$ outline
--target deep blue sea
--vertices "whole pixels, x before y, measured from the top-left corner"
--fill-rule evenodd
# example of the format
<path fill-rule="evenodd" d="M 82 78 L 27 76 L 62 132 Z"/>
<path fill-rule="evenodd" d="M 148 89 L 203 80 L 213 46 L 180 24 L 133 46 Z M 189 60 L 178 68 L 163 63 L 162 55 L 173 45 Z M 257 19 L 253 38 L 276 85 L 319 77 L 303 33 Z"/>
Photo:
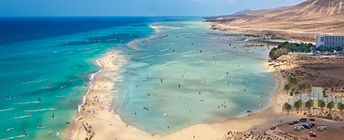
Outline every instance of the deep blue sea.
<path fill-rule="evenodd" d="M 271 93 L 275 86 L 273 76 L 267 73 L 262 63 L 267 55 L 268 49 L 249 49 L 242 48 L 240 43 L 247 37 L 230 35 L 211 30 L 196 17 L 37 17 L 32 18 L 0 18 L 0 119 L 0 139 L 60 139 L 61 134 L 77 114 L 77 107 L 86 91 L 90 74 L 99 70 L 94 61 L 109 50 L 117 50 L 130 56 L 128 64 L 123 68 L 122 81 L 118 86 L 120 98 L 114 100 L 113 106 L 125 122 L 151 133 L 164 134 L 178 130 L 197 123 L 205 123 L 220 119 L 245 115 L 247 110 L 258 110 L 270 100 Z M 128 43 L 136 40 L 139 49 L 128 48 Z M 149 107 L 151 111 L 146 111 L 142 107 Z M 159 31 L 152 29 L 151 25 L 157 27 Z"/>

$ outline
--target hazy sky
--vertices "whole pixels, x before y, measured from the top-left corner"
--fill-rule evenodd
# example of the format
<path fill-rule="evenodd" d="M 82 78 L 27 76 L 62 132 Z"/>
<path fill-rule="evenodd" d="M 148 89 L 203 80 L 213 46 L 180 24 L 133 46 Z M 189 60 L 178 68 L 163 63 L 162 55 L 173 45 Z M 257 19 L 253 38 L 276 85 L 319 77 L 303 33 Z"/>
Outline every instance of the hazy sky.
<path fill-rule="evenodd" d="M 306 0 L 0 0 L 0 16 L 174 16 L 172 15 L 180 16 L 195 16 L 218 15 L 230 14 L 245 9 L 261 9 L 292 5 L 299 3 Z"/>

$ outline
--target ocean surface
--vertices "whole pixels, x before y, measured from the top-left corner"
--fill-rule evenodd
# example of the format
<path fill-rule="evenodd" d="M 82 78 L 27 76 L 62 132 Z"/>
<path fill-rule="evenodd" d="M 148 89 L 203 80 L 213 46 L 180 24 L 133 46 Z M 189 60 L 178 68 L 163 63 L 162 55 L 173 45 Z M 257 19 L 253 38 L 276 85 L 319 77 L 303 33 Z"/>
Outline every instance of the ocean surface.
<path fill-rule="evenodd" d="M 86 91 L 90 75 L 98 71 L 94 61 L 112 49 L 129 55 L 129 63 L 122 68 L 121 81 L 117 86 L 119 90 L 118 98 L 114 100 L 113 107 L 125 122 L 153 134 L 167 134 L 194 124 L 211 122 L 231 117 L 239 117 L 247 114 L 248 110 L 255 111 L 263 109 L 268 103 L 275 85 L 275 81 L 272 75 L 266 72 L 263 64 L 268 52 L 268 48 L 253 48 L 249 49 L 241 46 L 246 39 L 251 37 L 220 32 L 211 30 L 196 17 L 60 17 L 56 18 L 43 17 L 35 18 L 0 18 L 0 119 L 0 139 L 61 139 L 61 134 L 65 128 L 69 126 L 77 114 L 77 107 Z M 128 47 L 134 42 L 138 48 Z M 154 30 L 152 26 L 159 30 Z"/>

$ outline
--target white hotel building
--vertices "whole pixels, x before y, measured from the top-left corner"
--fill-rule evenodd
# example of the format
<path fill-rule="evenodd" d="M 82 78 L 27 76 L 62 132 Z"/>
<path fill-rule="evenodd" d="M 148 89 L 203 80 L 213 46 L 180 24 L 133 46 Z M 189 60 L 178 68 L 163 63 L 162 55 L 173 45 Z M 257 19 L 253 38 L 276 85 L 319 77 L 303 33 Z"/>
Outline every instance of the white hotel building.
<path fill-rule="evenodd" d="M 326 47 L 336 47 L 340 46 L 344 47 L 344 36 L 339 36 L 323 35 L 318 35 L 316 39 L 316 46 L 317 48 L 321 46 Z"/>

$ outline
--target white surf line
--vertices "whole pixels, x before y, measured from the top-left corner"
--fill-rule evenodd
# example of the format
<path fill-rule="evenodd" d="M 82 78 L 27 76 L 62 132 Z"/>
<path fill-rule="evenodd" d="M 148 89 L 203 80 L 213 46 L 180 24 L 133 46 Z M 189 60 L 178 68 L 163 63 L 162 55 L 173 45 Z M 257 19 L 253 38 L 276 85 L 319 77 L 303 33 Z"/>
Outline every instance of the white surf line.
<path fill-rule="evenodd" d="M 89 82 L 87 91 L 83 97 L 82 103 L 78 105 L 78 117 L 73 121 L 76 121 L 82 117 L 81 112 L 82 106 L 85 105 L 87 98 L 88 94 L 92 91 L 90 91 L 91 87 L 91 85 L 93 85 L 94 80 L 95 82 L 95 77 L 99 74 L 104 71 L 102 67 L 102 66 L 99 61 L 104 58 L 111 54 L 112 53 L 116 53 L 120 54 L 119 51 L 113 52 L 115 51 L 110 51 L 106 53 L 104 53 L 106 54 L 100 57 L 101 58 L 96 59 L 96 62 L 98 66 L 100 69 L 95 73 L 91 74 L 90 79 L 89 77 Z M 72 135 L 71 139 L 74 140 L 74 136 L 73 138 L 74 131 L 72 129 Z M 112 62 L 115 59 L 111 59 Z"/>
<path fill-rule="evenodd" d="M 188 51 L 181 53 L 184 54 L 190 54 L 199 53 L 199 50 L 190 50 L 192 51 Z"/>
<path fill-rule="evenodd" d="M 6 109 L 1 109 L 0 112 L 11 111 L 9 110 L 14 110 L 16 108 L 8 108 Z"/>
<path fill-rule="evenodd" d="M 75 121 L 79 120 L 82 117 L 81 112 L 82 106 L 85 105 L 86 101 L 86 99 L 90 91 L 90 87 L 94 81 L 94 79 L 97 75 L 103 71 L 103 69 L 99 61 L 104 57 L 105 57 L 110 53 L 112 52 L 110 51 L 108 52 L 103 56 L 97 59 L 96 58 L 96 62 L 98 66 L 100 69 L 96 72 L 92 74 L 91 75 L 89 79 L 88 86 L 87 90 L 85 94 L 82 98 L 82 103 L 80 104 L 78 104 L 78 116 L 73 120 Z M 147 41 L 153 39 L 154 39 L 154 38 L 157 33 L 156 31 L 156 33 L 146 38 L 139 39 L 135 39 L 131 41 L 128 43 L 127 44 L 128 47 L 130 47 L 129 45 L 133 43 L 141 42 L 143 41 Z M 73 133 L 72 131 L 72 137 L 73 135 L 74 131 Z M 70 138 L 73 139 L 74 139 L 74 137 Z"/>
<path fill-rule="evenodd" d="M 26 115 L 20 116 L 19 116 L 12 118 L 16 120 L 17 119 L 22 119 L 30 117 L 31 116 Z"/>
<path fill-rule="evenodd" d="M 44 108 L 46 109 L 42 109 L 28 110 L 23 110 L 26 112 L 35 112 L 48 111 L 52 111 L 57 109 L 54 108 Z"/>
<path fill-rule="evenodd" d="M 85 105 L 86 101 L 86 99 L 90 91 L 90 87 L 92 84 L 96 75 L 97 75 L 101 72 L 103 71 L 103 70 L 99 61 L 99 59 L 102 59 L 100 58 L 96 59 L 97 66 L 100 68 L 98 71 L 90 75 L 88 86 L 88 88 L 85 94 L 82 98 L 82 103 L 80 104 L 78 104 L 78 116 L 75 120 L 75 121 L 81 118 L 81 110 L 83 105 Z"/>
<path fill-rule="evenodd" d="M 165 56 L 173 54 L 172 52 L 168 52 L 168 53 L 156 55 L 159 56 Z"/>
<path fill-rule="evenodd" d="M 37 83 L 45 81 L 47 81 L 47 79 L 39 79 L 41 80 L 28 81 L 23 82 L 23 84 L 26 84 Z"/>
<path fill-rule="evenodd" d="M 16 103 L 13 104 L 19 104 L 17 105 L 22 104 L 36 104 L 40 102 L 38 101 L 30 101 L 26 102 L 22 102 Z"/>
<path fill-rule="evenodd" d="M 163 64 L 161 65 L 168 65 L 173 64 L 177 62 L 176 60 L 172 60 L 174 61 L 170 61 Z"/>
<path fill-rule="evenodd" d="M 159 37 L 160 30 L 160 26 L 154 25 L 157 23 L 153 23 L 149 25 L 150 28 L 154 30 L 155 33 L 151 34 L 153 35 L 147 36 L 149 37 L 135 39 L 131 41 L 126 44 L 127 46 L 128 47 L 135 50 L 140 50 L 140 49 L 137 45 L 137 44 L 147 42 L 151 40 L 162 38 L 164 38 L 168 36 L 169 35 L 160 35 Z"/>
<path fill-rule="evenodd" d="M 160 50 L 160 52 L 164 52 L 170 50 L 167 48 L 165 49 Z"/>
<path fill-rule="evenodd" d="M 14 136 L 5 138 L 1 138 L 0 140 L 8 140 L 22 138 L 26 136 L 24 135 L 17 135 L 19 136 Z"/>
<path fill-rule="evenodd" d="M 138 57 L 138 59 L 145 59 L 156 56 L 154 55 L 147 55 L 149 56 Z"/>
<path fill-rule="evenodd" d="M 222 53 L 216 55 L 218 56 L 230 54 L 227 52 L 224 52 Z"/>
<path fill-rule="evenodd" d="M 12 128 L 7 128 L 6 130 L 7 132 L 10 131 L 14 130 L 14 127 L 10 127 Z"/>

